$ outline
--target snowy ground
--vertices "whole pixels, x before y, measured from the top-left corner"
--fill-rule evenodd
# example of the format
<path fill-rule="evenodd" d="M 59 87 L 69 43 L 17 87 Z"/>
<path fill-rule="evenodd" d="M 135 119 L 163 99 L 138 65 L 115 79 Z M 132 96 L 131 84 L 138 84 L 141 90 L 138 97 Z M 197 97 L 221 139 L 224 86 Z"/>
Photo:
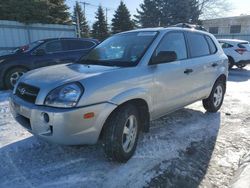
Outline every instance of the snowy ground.
<path fill-rule="evenodd" d="M 250 183 L 243 184 L 250 180 L 250 102 L 250 68 L 231 71 L 228 84 L 226 97 L 221 111 L 215 114 L 206 113 L 200 102 L 194 104 L 151 123 L 151 132 L 141 135 L 135 156 L 125 164 L 109 163 L 104 156 L 100 144 L 94 146 L 68 147 L 50 144 L 37 139 L 27 132 L 12 119 L 8 106 L 8 92 L 0 92 L 0 187 L 98 187 L 221 187 L 227 187 L 231 184 L 235 187 L 250 187 Z"/>

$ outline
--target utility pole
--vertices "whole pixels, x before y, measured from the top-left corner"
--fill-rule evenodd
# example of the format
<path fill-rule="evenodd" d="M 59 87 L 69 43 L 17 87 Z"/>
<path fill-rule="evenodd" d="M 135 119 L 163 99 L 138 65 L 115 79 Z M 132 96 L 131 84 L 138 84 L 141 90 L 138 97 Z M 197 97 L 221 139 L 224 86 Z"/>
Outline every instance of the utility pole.
<path fill-rule="evenodd" d="M 105 8 L 106 14 L 106 22 L 108 25 L 108 8 Z"/>
<path fill-rule="evenodd" d="M 80 12 L 76 11 L 76 18 L 77 24 L 76 22 L 77 26 L 78 38 L 81 38 L 80 23 L 79 17 L 79 13 Z"/>
<path fill-rule="evenodd" d="M 83 4 L 83 9 L 84 15 L 86 18 L 86 5 L 92 5 L 89 3 L 85 2 L 81 2 L 79 3 Z"/>

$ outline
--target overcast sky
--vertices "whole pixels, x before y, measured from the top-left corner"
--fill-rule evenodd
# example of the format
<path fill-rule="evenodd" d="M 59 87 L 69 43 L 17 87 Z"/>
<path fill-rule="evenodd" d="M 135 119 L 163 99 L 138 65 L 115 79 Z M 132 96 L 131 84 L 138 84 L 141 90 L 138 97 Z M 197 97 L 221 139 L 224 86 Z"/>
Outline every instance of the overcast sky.
<path fill-rule="evenodd" d="M 113 16 L 115 10 L 120 2 L 120 0 L 79 0 L 79 2 L 85 2 L 92 4 L 87 6 L 86 7 L 86 15 L 88 22 L 92 25 L 95 19 L 95 14 L 97 7 L 91 5 L 101 5 L 100 4 L 104 7 L 105 7 L 109 8 L 108 15 L 108 22 L 109 20 L 109 23 Z M 237 16 L 241 14 L 249 14 L 250 16 L 250 0 L 227 0 L 231 3 L 232 7 L 232 11 L 230 12 L 226 15 L 224 16 Z M 126 4 L 132 15 L 136 14 L 136 8 L 139 8 L 139 5 L 144 1 L 142 0 L 124 0 L 122 1 Z M 67 5 L 71 8 L 71 12 L 76 0 L 66 0 Z"/>

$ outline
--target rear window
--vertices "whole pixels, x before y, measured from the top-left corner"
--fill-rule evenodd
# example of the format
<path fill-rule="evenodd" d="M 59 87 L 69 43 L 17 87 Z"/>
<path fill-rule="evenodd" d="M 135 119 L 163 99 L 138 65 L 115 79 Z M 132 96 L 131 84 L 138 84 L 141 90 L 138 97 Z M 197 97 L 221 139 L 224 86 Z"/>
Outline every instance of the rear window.
<path fill-rule="evenodd" d="M 192 58 L 197 57 L 205 56 L 210 54 L 210 50 L 207 42 L 204 36 L 204 35 L 196 33 L 188 33 L 187 37 L 190 51 L 190 54 Z"/>
<path fill-rule="evenodd" d="M 217 50 L 217 49 L 213 41 L 209 36 L 205 36 L 209 45 L 210 49 L 210 53 L 213 54 L 215 54 Z"/>
<path fill-rule="evenodd" d="M 64 42 L 66 45 L 67 50 L 79 50 L 83 49 L 84 50 L 89 49 L 95 46 L 95 43 L 90 41 L 76 40 L 65 40 Z"/>
<path fill-rule="evenodd" d="M 249 48 L 250 46 L 250 44 L 247 42 L 243 42 L 245 43 L 239 43 L 238 46 L 240 48 Z"/>

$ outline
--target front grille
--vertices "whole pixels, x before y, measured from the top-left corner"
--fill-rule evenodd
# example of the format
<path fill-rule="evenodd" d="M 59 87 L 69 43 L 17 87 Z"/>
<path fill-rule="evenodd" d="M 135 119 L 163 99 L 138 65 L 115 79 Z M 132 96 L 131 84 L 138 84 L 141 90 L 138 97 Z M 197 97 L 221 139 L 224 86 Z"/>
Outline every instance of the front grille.
<path fill-rule="evenodd" d="M 34 104 L 36 100 L 37 96 L 39 92 L 39 88 L 23 83 L 19 83 L 16 90 L 16 93 L 15 93 L 17 96 L 25 101 L 29 102 Z"/>

